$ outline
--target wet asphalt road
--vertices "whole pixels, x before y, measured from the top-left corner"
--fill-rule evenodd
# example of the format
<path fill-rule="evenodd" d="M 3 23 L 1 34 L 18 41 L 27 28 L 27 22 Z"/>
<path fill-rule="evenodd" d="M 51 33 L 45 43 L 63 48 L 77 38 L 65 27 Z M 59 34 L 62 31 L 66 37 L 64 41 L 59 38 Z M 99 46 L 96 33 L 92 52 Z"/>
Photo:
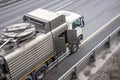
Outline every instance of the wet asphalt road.
<path fill-rule="evenodd" d="M 84 16 L 85 17 L 85 21 L 86 25 L 85 24 L 84 39 L 85 39 L 101 27 L 118 14 L 120 13 L 120 0 L 63 0 L 65 1 L 57 0 L 22 0 L 18 2 L 4 7 L 0 8 L 0 29 L 1 29 L 6 26 L 10 25 L 14 23 L 22 22 L 22 18 L 23 14 L 24 14 L 35 9 L 39 7 L 54 11 L 62 10 L 66 10 L 75 12 Z M 113 23 L 115 24 L 111 26 L 106 28 L 103 32 L 99 34 L 91 40 L 86 43 L 82 46 L 80 47 L 77 53 L 68 57 L 60 63 L 59 64 L 59 65 L 47 73 L 45 80 L 56 80 L 78 61 L 79 60 L 85 55 L 95 46 L 101 41 L 110 33 L 117 27 L 119 26 L 120 19 L 119 21 L 119 19 Z M 95 38 L 97 39 L 94 39 Z"/>

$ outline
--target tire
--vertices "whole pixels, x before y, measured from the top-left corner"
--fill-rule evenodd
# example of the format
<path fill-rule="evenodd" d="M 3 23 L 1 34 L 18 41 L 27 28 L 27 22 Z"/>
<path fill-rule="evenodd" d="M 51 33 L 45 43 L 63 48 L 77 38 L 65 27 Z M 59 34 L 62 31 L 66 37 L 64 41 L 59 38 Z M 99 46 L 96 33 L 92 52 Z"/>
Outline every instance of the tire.
<path fill-rule="evenodd" d="M 37 70 L 35 72 L 35 80 L 41 80 L 45 77 L 46 73 L 46 68 L 47 67 L 43 66 L 41 67 Z"/>
<path fill-rule="evenodd" d="M 71 47 L 71 54 L 75 53 L 78 49 L 78 44 L 72 44 Z"/>

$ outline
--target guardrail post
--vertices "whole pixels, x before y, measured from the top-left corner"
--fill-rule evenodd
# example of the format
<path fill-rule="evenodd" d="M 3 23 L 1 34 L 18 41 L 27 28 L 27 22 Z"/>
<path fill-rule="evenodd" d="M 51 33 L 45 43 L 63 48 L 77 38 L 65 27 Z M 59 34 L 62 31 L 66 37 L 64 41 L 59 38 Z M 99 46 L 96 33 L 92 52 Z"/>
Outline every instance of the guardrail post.
<path fill-rule="evenodd" d="M 73 70 L 71 80 L 76 80 L 77 78 L 76 68 L 74 68 L 74 72 Z"/>
<path fill-rule="evenodd" d="M 90 57 L 90 63 L 93 62 L 95 62 L 95 50 L 93 50 L 93 53 Z"/>
<path fill-rule="evenodd" d="M 118 34 L 120 37 L 120 31 L 119 29 Z"/>
<path fill-rule="evenodd" d="M 106 47 L 109 48 L 110 48 L 110 44 L 111 38 L 109 37 L 107 42 L 105 44 Z"/>

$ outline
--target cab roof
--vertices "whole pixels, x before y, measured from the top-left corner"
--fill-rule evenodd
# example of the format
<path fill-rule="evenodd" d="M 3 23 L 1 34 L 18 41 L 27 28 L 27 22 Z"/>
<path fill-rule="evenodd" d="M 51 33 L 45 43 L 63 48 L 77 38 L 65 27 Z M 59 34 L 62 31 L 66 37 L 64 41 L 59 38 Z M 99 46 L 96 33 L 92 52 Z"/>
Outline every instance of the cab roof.
<path fill-rule="evenodd" d="M 69 23 L 71 23 L 75 20 L 83 16 L 80 15 L 72 12 L 62 10 L 60 11 L 55 12 L 62 15 L 65 15 L 66 21 Z"/>
<path fill-rule="evenodd" d="M 37 9 L 31 12 L 27 13 L 28 15 L 38 18 L 48 21 L 51 21 L 55 19 L 61 15 L 54 12 L 43 9 L 39 8 L 40 9 Z"/>

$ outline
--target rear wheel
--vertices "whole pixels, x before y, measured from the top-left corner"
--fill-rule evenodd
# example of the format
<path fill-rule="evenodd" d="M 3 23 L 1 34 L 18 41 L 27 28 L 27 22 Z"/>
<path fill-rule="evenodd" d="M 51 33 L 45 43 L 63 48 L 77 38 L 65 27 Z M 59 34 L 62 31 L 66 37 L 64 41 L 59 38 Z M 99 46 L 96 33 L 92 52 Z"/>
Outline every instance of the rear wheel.
<path fill-rule="evenodd" d="M 75 53 L 78 49 L 78 44 L 72 44 L 71 47 L 71 53 Z"/>
<path fill-rule="evenodd" d="M 36 69 L 35 76 L 35 80 L 42 80 L 44 77 L 46 73 L 46 68 L 47 67 L 44 66 L 40 67 L 37 71 Z"/>

